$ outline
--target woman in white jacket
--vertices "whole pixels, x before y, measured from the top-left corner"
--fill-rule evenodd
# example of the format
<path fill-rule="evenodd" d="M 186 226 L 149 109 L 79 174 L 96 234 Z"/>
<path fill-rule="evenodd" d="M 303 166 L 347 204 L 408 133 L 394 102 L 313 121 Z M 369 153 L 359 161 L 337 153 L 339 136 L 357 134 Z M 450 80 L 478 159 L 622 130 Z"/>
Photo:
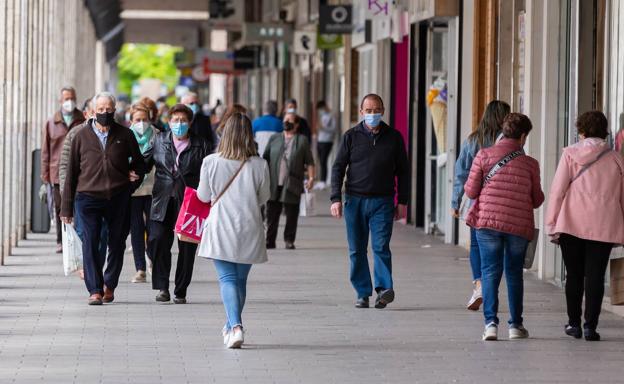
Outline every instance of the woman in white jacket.
<path fill-rule="evenodd" d="M 241 316 L 245 302 L 247 277 L 253 264 L 267 262 L 266 244 L 260 207 L 267 202 L 270 196 L 270 185 L 269 170 L 265 160 L 258 156 L 250 121 L 244 114 L 236 113 L 229 117 L 225 124 L 217 152 L 205 158 L 202 165 L 197 193 L 199 200 L 213 203 L 210 214 L 206 221 L 198 254 L 202 257 L 213 259 L 219 279 L 222 299 L 225 307 L 226 321 L 223 331 L 224 343 L 229 348 L 240 348 L 244 341 L 243 329 Z"/>

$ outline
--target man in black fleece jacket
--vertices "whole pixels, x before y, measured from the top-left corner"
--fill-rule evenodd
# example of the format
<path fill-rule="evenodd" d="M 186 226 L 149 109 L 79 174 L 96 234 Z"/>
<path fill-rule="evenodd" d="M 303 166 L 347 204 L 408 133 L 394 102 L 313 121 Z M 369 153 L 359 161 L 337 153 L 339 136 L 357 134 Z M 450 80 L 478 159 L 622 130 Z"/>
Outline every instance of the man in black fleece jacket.
<path fill-rule="evenodd" d="M 392 233 L 393 219 L 405 218 L 409 193 L 409 164 L 403 139 L 400 133 L 381 121 L 384 111 L 383 101 L 379 95 L 369 94 L 362 99 L 360 113 L 364 120 L 345 133 L 332 170 L 331 212 L 334 217 L 341 218 L 343 209 L 342 196 L 343 181 L 346 173 L 344 209 L 351 264 L 350 275 L 351 282 L 357 294 L 356 308 L 369 308 L 369 298 L 372 294 L 372 284 L 367 256 L 368 240 L 370 232 L 374 257 L 374 281 L 377 294 L 375 307 L 381 309 L 394 300 L 394 294 L 392 278 L 391 253 L 389 246 Z M 394 201 L 395 193 L 398 193 L 398 204 L 395 209 Z"/>

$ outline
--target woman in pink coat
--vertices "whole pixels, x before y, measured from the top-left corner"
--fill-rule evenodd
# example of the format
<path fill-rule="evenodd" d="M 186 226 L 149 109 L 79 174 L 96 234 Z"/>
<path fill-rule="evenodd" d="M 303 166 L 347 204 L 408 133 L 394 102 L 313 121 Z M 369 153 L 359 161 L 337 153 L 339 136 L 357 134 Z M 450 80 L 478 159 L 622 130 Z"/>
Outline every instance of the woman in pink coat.
<path fill-rule="evenodd" d="M 523 324 L 523 268 L 524 258 L 528 244 L 534 235 L 534 221 L 533 210 L 543 203 L 544 195 L 541 189 L 539 164 L 536 160 L 524 154 L 523 147 L 533 126 L 527 116 L 517 113 L 510 113 L 503 121 L 503 138 L 493 146 L 479 151 L 473 162 L 468 179 L 464 187 L 466 195 L 475 201 L 468 214 L 466 223 L 476 230 L 477 240 L 481 257 L 483 307 L 485 322 L 483 340 L 498 340 L 498 289 L 504 271 L 506 277 L 510 315 L 509 326 L 509 339 L 522 339 L 530 336 Z M 498 170 L 492 175 L 495 166 Z"/>
<path fill-rule="evenodd" d="M 581 319 L 583 292 L 586 300 L 584 331 L 586 340 L 595 341 L 600 340 L 600 336 L 596 331 L 604 293 L 604 278 L 613 244 L 624 244 L 624 163 L 621 156 L 610 148 L 605 139 L 609 135 L 607 118 L 600 111 L 591 111 L 583 114 L 576 121 L 580 141 L 564 149 L 555 176 L 550 193 L 545 228 L 554 241 L 560 243 L 566 271 L 566 294 L 568 323 L 565 327 L 565 333 L 576 338 L 582 338 Z"/>

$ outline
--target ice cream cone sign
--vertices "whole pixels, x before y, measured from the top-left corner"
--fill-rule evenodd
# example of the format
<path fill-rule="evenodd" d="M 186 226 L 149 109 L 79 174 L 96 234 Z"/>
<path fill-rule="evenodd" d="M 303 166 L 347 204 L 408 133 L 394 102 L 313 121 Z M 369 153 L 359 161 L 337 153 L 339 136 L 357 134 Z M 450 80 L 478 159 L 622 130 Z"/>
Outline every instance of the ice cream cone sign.
<path fill-rule="evenodd" d="M 430 109 L 435 134 L 438 148 L 438 154 L 446 153 L 447 112 L 447 80 L 442 76 L 435 80 L 430 88 L 426 98 L 427 103 Z"/>

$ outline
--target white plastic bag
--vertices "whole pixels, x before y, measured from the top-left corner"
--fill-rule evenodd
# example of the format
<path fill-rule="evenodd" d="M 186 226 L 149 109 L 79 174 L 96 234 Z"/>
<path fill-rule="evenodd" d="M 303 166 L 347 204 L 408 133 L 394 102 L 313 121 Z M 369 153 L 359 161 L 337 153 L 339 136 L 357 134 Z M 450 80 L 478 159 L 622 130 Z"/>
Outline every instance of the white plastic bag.
<path fill-rule="evenodd" d="M 304 194 L 301 195 L 299 216 L 304 217 L 309 217 L 315 215 L 315 201 L 316 201 L 314 192 L 310 192 L 306 187 L 304 190 Z"/>
<path fill-rule="evenodd" d="M 74 228 L 71 224 L 62 223 L 62 236 L 63 260 L 64 274 L 67 276 L 80 269 L 82 269 L 82 243 Z"/>

